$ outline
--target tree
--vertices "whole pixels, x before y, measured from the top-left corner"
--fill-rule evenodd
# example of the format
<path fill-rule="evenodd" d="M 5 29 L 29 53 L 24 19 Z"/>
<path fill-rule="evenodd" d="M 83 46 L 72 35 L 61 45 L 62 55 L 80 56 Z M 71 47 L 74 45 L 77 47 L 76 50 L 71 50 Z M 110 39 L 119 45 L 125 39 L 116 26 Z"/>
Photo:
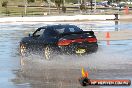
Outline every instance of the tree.
<path fill-rule="evenodd" d="M 60 13 L 60 9 L 61 5 L 63 2 L 63 0 L 56 0 L 54 1 L 59 13 Z"/>
<path fill-rule="evenodd" d="M 66 7 L 64 6 L 65 2 L 65 0 L 42 0 L 41 3 L 43 1 L 47 3 L 49 3 L 49 14 L 50 12 L 50 3 L 53 2 L 54 2 L 59 13 L 60 13 L 60 9 L 62 6 L 62 10 L 65 14 L 66 10 Z"/>
<path fill-rule="evenodd" d="M 66 13 L 65 1 L 66 0 L 62 0 L 62 12 L 65 13 Z"/>
<path fill-rule="evenodd" d="M 45 1 L 43 2 L 48 2 L 48 0 L 41 0 L 41 2 Z"/>
<path fill-rule="evenodd" d="M 32 2 L 31 3 L 35 2 L 35 0 L 34 0 L 27 0 L 28 3 Z"/>
<path fill-rule="evenodd" d="M 27 13 L 27 5 L 28 1 L 26 0 L 24 0 L 25 5 L 25 9 L 24 10 L 26 16 Z"/>
<path fill-rule="evenodd" d="M 8 6 L 8 1 L 4 1 L 3 3 L 2 1 L 2 7 L 6 8 L 6 12 L 5 13 L 9 15 L 10 11 L 9 13 L 7 6 Z"/>
<path fill-rule="evenodd" d="M 7 7 L 8 1 L 4 1 L 3 3 L 2 1 L 2 7 L 8 8 Z"/>
<path fill-rule="evenodd" d="M 41 2 L 47 3 L 49 7 L 48 6 L 49 13 L 48 11 L 49 16 L 51 12 L 50 10 L 51 6 L 51 1 L 53 0 L 41 0 Z"/>
<path fill-rule="evenodd" d="M 26 16 L 27 13 L 27 7 L 28 3 L 32 3 L 36 1 L 37 0 L 24 0 L 25 6 L 25 11 L 24 11 Z"/>

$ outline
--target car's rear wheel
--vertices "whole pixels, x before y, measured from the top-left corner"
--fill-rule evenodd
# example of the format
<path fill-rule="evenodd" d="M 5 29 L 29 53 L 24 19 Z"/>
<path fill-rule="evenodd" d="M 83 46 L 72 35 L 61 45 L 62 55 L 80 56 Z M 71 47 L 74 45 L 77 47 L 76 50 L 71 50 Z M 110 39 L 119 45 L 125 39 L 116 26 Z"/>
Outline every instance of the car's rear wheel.
<path fill-rule="evenodd" d="M 44 56 L 46 60 L 50 60 L 53 59 L 53 53 L 54 55 L 53 51 L 54 53 L 53 47 L 49 46 L 46 46 L 44 49 Z"/>

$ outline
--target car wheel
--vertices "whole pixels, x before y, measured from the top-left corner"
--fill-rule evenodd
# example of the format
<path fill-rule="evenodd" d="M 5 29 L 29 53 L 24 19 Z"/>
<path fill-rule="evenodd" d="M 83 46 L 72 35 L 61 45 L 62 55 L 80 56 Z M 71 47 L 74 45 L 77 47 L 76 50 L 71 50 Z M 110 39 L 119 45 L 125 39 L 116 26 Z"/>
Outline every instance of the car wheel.
<path fill-rule="evenodd" d="M 44 56 L 46 60 L 51 60 L 53 57 L 53 47 L 49 46 L 46 46 L 44 49 Z"/>
<path fill-rule="evenodd" d="M 21 44 L 20 47 L 20 54 L 23 56 L 27 55 L 26 54 L 26 46 L 23 44 Z"/>

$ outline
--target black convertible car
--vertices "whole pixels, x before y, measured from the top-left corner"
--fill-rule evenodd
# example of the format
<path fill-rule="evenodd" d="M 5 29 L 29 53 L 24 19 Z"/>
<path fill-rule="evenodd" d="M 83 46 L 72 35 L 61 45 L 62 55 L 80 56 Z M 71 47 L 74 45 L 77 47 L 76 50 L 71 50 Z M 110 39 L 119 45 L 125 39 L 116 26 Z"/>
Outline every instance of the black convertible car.
<path fill-rule="evenodd" d="M 84 31 L 78 27 L 74 25 L 48 25 L 50 26 L 46 26 L 38 28 L 33 34 L 29 34 L 29 37 L 25 37 L 21 40 L 20 45 L 20 52 L 22 56 L 25 55 L 27 55 L 32 52 L 38 53 L 42 53 L 40 54 L 44 55 L 45 59 L 49 59 L 53 58 L 54 55 L 65 53 L 63 54 L 72 54 L 81 55 L 97 51 L 98 47 L 96 36 L 95 36 L 93 31 Z"/>

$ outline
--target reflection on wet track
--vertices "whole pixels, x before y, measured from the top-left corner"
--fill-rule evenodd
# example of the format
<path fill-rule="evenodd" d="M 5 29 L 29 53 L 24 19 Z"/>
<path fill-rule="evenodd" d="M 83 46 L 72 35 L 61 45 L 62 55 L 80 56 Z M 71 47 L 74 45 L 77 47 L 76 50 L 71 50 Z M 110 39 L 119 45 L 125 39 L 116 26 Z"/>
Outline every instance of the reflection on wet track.
<path fill-rule="evenodd" d="M 32 56 L 22 58 L 19 54 L 19 41 L 20 41 L 22 37 L 26 36 L 37 28 L 41 26 L 46 25 L 45 23 L 41 23 L 37 24 L 37 23 L 22 24 L 18 23 L 13 24 L 9 23 L 11 24 L 0 24 L 0 31 L 1 29 L 0 36 L 0 80 L 1 88 L 8 88 L 6 87 L 13 88 L 82 88 L 78 81 L 78 80 L 81 75 L 81 67 L 83 67 L 89 71 L 89 77 L 92 79 L 122 79 L 120 78 L 127 79 L 132 79 L 132 55 L 131 57 L 132 49 L 132 40 L 118 40 L 110 41 L 110 45 L 106 45 L 106 41 L 98 41 L 99 45 L 99 49 L 97 53 L 95 53 L 88 55 L 80 57 L 74 56 L 61 55 L 50 61 L 44 60 L 42 56 L 36 55 L 30 55 Z M 97 22 L 91 23 L 93 22 L 81 23 L 72 23 L 78 25 L 83 28 L 88 29 L 92 29 L 96 31 L 100 31 L 99 33 L 103 31 L 115 31 L 115 23 L 109 22 L 109 21 L 105 23 L 104 21 L 102 22 Z M 130 26 L 132 23 L 125 23 L 117 25 L 120 26 L 119 31 L 125 29 L 132 30 L 124 27 L 128 27 L 126 25 Z M 102 88 L 104 87 L 93 86 L 87 87 L 89 88 Z M 20 66 L 20 59 L 24 60 L 24 64 Z M 47 23 L 50 24 L 54 24 L 52 23 Z M 98 30 L 95 29 L 98 28 Z"/>

